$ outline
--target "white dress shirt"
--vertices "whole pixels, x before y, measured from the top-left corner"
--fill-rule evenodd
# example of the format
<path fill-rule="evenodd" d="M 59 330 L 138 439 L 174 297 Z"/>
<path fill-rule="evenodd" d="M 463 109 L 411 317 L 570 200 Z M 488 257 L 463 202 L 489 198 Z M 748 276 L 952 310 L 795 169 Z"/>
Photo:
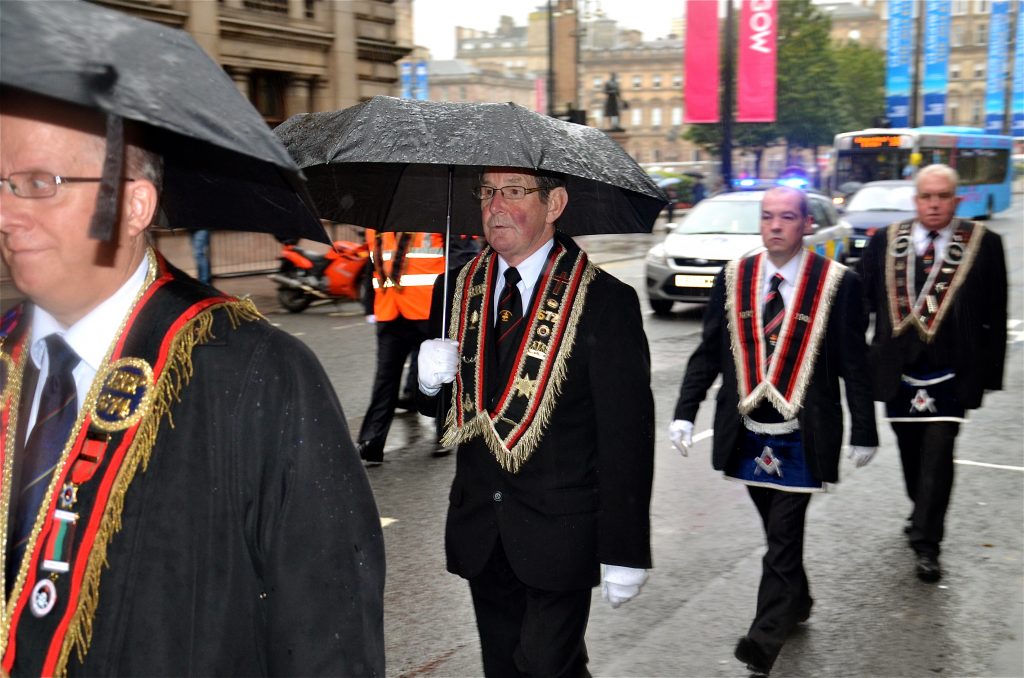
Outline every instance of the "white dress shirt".
<path fill-rule="evenodd" d="M 770 289 L 772 279 L 776 273 L 780 273 L 785 280 L 778 286 L 788 313 L 795 291 L 796 280 L 806 251 L 801 249 L 799 253 L 793 257 L 780 268 L 775 266 L 766 255 L 762 267 L 762 286 L 761 295 L 762 303 Z"/>
<path fill-rule="evenodd" d="M 927 248 L 929 240 L 928 235 L 929 231 L 916 220 L 912 226 L 912 231 L 911 235 L 915 251 L 917 256 L 922 256 Z M 941 229 L 937 231 L 939 235 L 935 238 L 935 257 L 936 261 L 942 261 L 947 247 L 950 242 L 953 229 L 951 222 Z"/>
<path fill-rule="evenodd" d="M 111 296 L 73 325 L 65 328 L 49 313 L 37 306 L 32 306 L 32 336 L 30 344 L 30 358 L 39 370 L 39 374 L 26 430 L 26 439 L 34 426 L 41 395 L 49 369 L 49 359 L 45 339 L 52 334 L 59 334 L 81 359 L 72 372 L 76 385 L 78 411 L 82 408 L 85 397 L 111 345 L 117 337 L 120 326 L 132 308 L 133 303 L 145 280 L 149 260 L 145 257 L 142 263 L 125 283 Z"/>
<path fill-rule="evenodd" d="M 516 267 L 521 277 L 520 281 L 517 285 L 522 300 L 524 317 L 528 311 L 527 306 L 540 276 L 544 269 L 548 255 L 554 244 L 553 237 Z M 504 274 L 510 265 L 499 255 L 498 260 L 497 282 L 492 301 L 493 307 L 496 308 L 505 285 Z"/>

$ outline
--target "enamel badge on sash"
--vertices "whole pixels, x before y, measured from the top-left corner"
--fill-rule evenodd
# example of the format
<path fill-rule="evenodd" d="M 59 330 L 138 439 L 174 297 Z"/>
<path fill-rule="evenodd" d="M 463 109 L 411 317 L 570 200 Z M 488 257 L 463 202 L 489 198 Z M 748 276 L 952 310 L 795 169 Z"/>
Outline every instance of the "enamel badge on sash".
<path fill-rule="evenodd" d="M 152 369 L 146 361 L 138 358 L 122 358 L 105 367 L 97 376 L 101 388 L 98 396 L 90 411 L 92 426 L 107 433 L 129 429 L 135 424 L 148 412 L 152 399 L 154 377 Z"/>

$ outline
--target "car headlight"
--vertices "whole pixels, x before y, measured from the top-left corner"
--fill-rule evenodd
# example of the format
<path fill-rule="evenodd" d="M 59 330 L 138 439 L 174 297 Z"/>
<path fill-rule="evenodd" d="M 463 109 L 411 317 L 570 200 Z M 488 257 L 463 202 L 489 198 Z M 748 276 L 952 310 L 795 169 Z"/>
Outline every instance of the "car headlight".
<path fill-rule="evenodd" d="M 646 256 L 646 262 L 649 263 L 662 266 L 667 266 L 668 264 L 665 251 L 664 244 L 657 244 L 649 250 Z"/>

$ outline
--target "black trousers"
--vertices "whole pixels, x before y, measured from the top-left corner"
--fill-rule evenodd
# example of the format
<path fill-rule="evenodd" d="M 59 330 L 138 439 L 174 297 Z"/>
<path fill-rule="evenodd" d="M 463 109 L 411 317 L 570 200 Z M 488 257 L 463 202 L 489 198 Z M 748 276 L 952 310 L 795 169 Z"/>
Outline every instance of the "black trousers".
<path fill-rule="evenodd" d="M 402 372 L 407 359 L 429 335 L 428 321 L 409 320 L 400 316 L 394 320 L 377 323 L 377 362 L 371 400 L 361 425 L 358 442 L 368 442 L 370 455 L 379 457 L 382 453 L 393 418 L 402 382 Z"/>
<path fill-rule="evenodd" d="M 891 424 L 897 438 L 908 496 L 914 504 L 909 535 L 910 543 L 916 553 L 938 557 L 944 533 L 944 522 L 952 491 L 954 474 L 954 448 L 959 429 L 959 422 L 927 422 L 915 423 L 895 422 Z"/>
<path fill-rule="evenodd" d="M 481 575 L 469 580 L 481 644 L 484 672 L 488 678 L 537 677 L 590 677 L 586 666 L 588 659 L 584 640 L 589 614 L 592 588 L 565 592 L 540 590 L 527 586 L 518 579 L 509 564 L 500 539 Z"/>
<path fill-rule="evenodd" d="M 762 575 L 758 591 L 757 611 L 747 635 L 759 646 L 770 662 L 774 662 L 787 637 L 809 610 L 812 603 L 808 581 L 803 565 L 803 550 L 806 512 L 811 497 L 810 493 L 790 492 L 748 485 L 749 493 L 761 517 L 766 536 L 767 551 L 762 561 Z"/>

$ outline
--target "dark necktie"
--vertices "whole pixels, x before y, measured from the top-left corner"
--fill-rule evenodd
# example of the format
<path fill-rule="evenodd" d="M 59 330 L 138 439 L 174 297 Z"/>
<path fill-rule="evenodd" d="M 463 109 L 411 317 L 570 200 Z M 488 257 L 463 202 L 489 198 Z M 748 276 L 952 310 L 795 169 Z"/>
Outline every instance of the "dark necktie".
<path fill-rule="evenodd" d="M 916 284 L 916 290 L 919 294 L 927 278 L 930 274 L 935 261 L 936 251 L 935 243 L 939 235 L 939 231 L 930 231 L 927 233 L 928 241 L 925 251 L 919 259 Z"/>
<path fill-rule="evenodd" d="M 72 372 L 81 359 L 59 335 L 53 334 L 45 338 L 49 359 L 48 373 L 41 395 L 35 423 L 24 449 L 13 539 L 8 561 L 8 582 L 12 581 L 10 573 L 17 572 L 26 542 L 30 534 L 53 472 L 58 463 L 77 416 L 77 392 Z"/>
<path fill-rule="evenodd" d="M 785 313 L 784 300 L 778 288 L 784 280 L 782 274 L 776 273 L 770 281 L 770 288 L 765 299 L 763 314 L 764 332 L 766 343 L 766 364 L 769 364 L 777 342 L 779 332 Z"/>
<path fill-rule="evenodd" d="M 497 306 L 496 341 L 499 368 L 502 374 L 507 375 L 511 367 L 510 362 L 514 357 L 516 346 L 521 335 L 519 331 L 523 318 L 523 313 L 521 297 L 517 285 L 521 278 L 517 268 L 511 267 L 505 271 L 504 276 L 505 283 Z"/>

